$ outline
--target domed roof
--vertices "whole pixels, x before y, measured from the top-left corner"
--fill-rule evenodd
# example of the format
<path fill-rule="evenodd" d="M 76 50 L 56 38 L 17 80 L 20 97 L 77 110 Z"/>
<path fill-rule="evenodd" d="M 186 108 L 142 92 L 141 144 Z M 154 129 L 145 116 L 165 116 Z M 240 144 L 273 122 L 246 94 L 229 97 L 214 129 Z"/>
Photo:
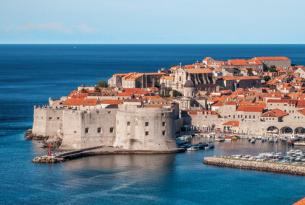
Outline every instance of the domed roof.
<path fill-rule="evenodd" d="M 194 86 L 194 82 L 193 84 L 192 80 L 187 80 L 184 85 L 184 87 L 186 87 L 193 88 Z"/>

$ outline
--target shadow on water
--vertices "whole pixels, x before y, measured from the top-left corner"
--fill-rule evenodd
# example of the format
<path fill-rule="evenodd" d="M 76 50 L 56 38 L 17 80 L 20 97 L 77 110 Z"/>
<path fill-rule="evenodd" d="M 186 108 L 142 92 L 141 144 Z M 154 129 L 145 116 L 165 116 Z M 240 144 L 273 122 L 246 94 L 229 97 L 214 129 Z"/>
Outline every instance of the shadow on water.
<path fill-rule="evenodd" d="M 138 169 L 150 171 L 153 171 L 157 173 L 165 173 L 169 172 L 172 166 L 176 156 L 172 154 L 168 155 L 139 155 L 133 154 L 135 155 L 106 155 L 96 156 L 84 158 L 80 160 L 74 160 L 66 162 L 64 167 L 65 171 L 77 171 L 83 169 L 94 169 L 107 170 L 130 169 Z"/>

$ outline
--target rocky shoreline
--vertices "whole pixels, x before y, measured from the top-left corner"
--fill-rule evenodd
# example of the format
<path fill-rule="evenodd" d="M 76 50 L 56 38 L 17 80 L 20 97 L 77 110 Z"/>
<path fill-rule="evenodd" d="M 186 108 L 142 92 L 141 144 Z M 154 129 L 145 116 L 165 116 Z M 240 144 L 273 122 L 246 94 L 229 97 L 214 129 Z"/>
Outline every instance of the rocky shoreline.
<path fill-rule="evenodd" d="M 278 163 L 274 162 L 265 162 L 251 161 L 239 159 L 234 159 L 230 157 L 206 157 L 203 159 L 203 163 L 207 165 L 211 165 L 221 167 L 225 167 L 241 169 L 254 170 L 259 171 L 272 172 L 277 173 L 294 175 L 305 176 L 305 166 Z"/>

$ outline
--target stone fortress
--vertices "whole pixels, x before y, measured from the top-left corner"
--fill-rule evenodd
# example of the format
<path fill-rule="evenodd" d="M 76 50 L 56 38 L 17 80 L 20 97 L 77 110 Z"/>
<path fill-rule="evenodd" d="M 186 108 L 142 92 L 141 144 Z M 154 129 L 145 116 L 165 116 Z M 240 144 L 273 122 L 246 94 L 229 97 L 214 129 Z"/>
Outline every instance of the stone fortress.
<path fill-rule="evenodd" d="M 79 87 L 68 95 L 57 100 L 50 99 L 47 106 L 34 106 L 34 119 L 32 131 L 33 136 L 52 139 L 56 138 L 61 140 L 60 148 L 69 150 L 87 148 L 97 146 L 113 147 L 125 150 L 135 150 L 163 152 L 176 151 L 175 137 L 179 136 L 183 128 L 188 127 L 193 130 L 208 133 L 229 133 L 251 135 L 305 135 L 305 83 L 304 79 L 305 71 L 304 66 L 292 66 L 289 57 L 257 57 L 250 59 L 236 59 L 224 61 L 208 57 L 199 62 L 189 65 L 174 66 L 167 70 L 163 70 L 153 73 L 123 73 L 114 74 L 108 81 L 108 87 L 103 86 Z"/>

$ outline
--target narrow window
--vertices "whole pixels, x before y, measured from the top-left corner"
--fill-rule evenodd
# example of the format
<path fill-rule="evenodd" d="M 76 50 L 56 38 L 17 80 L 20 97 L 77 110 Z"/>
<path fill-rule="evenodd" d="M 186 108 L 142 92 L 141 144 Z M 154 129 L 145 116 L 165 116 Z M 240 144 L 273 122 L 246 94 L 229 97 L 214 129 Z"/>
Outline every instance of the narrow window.
<path fill-rule="evenodd" d="M 130 122 L 128 120 L 127 125 L 128 126 L 130 126 Z"/>
<path fill-rule="evenodd" d="M 149 126 L 149 122 L 145 122 L 145 126 Z"/>
<path fill-rule="evenodd" d="M 165 126 L 167 124 L 164 122 L 162 122 L 162 126 Z"/>
<path fill-rule="evenodd" d="M 114 129 L 113 127 L 110 127 L 110 133 L 113 133 Z"/>
<path fill-rule="evenodd" d="M 162 135 L 164 136 L 165 135 L 165 131 L 162 131 Z"/>
<path fill-rule="evenodd" d="M 60 118 L 61 117 L 57 117 L 58 121 Z"/>
<path fill-rule="evenodd" d="M 85 128 L 85 133 L 88 133 L 89 129 L 90 128 Z"/>
<path fill-rule="evenodd" d="M 49 120 L 52 120 L 52 117 L 49 117 Z"/>
<path fill-rule="evenodd" d="M 98 127 L 97 129 L 97 133 L 101 133 L 101 127 Z"/>
<path fill-rule="evenodd" d="M 148 136 L 149 134 L 149 132 L 147 131 L 145 131 L 145 136 Z"/>

